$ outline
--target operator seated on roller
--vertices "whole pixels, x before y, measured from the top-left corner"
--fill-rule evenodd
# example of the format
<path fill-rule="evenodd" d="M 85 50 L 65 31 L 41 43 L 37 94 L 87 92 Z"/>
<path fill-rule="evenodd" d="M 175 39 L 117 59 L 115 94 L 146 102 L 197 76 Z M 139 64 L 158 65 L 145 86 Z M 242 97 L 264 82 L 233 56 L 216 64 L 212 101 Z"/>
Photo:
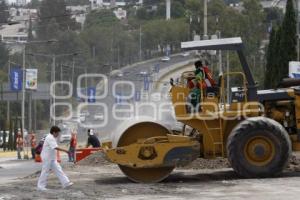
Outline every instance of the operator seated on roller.
<path fill-rule="evenodd" d="M 200 111 L 200 107 L 199 102 L 200 104 L 201 94 L 200 85 L 196 79 L 194 78 L 188 80 L 188 87 L 190 90 L 188 97 L 188 101 L 192 106 L 193 107 L 187 106 L 187 112 L 189 113 L 196 112 L 197 108 L 197 106 L 199 107 L 199 111 Z"/>
<path fill-rule="evenodd" d="M 208 61 L 205 61 L 205 66 L 203 66 L 202 61 L 199 60 L 194 63 L 195 67 L 195 74 L 196 78 L 200 83 L 200 88 L 206 91 L 206 93 L 208 93 L 213 92 L 216 85 L 215 81 L 212 76 L 211 72 L 208 67 L 209 64 Z"/>
<path fill-rule="evenodd" d="M 216 84 L 208 67 L 208 63 L 206 60 L 205 63 L 206 67 L 202 65 L 202 61 L 199 60 L 194 63 L 195 67 L 195 78 L 192 78 L 188 79 L 188 83 L 187 85 L 190 90 L 190 92 L 188 96 L 188 101 L 192 106 L 192 108 L 189 107 L 191 106 L 187 106 L 187 111 L 188 113 L 195 112 L 201 112 L 201 108 L 200 103 L 202 99 L 201 98 L 201 93 L 203 90 L 205 95 L 209 93 L 214 92 Z"/>
<path fill-rule="evenodd" d="M 93 129 L 88 129 L 88 140 L 86 146 L 87 149 L 90 145 L 91 146 L 94 148 L 99 148 L 101 147 L 99 139 L 94 135 Z"/>

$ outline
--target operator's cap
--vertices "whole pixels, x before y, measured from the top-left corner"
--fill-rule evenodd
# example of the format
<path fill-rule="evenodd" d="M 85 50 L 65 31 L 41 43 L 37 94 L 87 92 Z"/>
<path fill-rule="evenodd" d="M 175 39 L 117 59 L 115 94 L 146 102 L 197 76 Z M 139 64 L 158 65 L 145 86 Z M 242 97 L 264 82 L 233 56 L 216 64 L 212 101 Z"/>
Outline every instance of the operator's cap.
<path fill-rule="evenodd" d="M 203 65 L 201 60 L 197 60 L 194 64 L 196 68 L 198 67 L 202 67 Z"/>
<path fill-rule="evenodd" d="M 90 129 L 89 133 L 90 135 L 94 135 L 94 133 L 93 129 Z"/>

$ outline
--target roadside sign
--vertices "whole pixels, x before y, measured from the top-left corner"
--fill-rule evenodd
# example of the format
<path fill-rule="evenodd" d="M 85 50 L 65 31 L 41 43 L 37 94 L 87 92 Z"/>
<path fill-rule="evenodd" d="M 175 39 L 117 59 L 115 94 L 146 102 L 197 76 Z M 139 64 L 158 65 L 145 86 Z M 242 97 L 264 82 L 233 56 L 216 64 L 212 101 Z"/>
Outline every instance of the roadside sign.
<path fill-rule="evenodd" d="M 11 68 L 10 77 L 10 87 L 12 91 L 21 91 L 22 89 L 23 76 L 22 71 L 20 68 L 13 68 L 12 70 Z"/>
<path fill-rule="evenodd" d="M 91 103 L 95 103 L 96 101 L 96 97 L 95 99 L 96 93 L 96 88 L 94 87 L 89 87 L 88 90 L 87 94 L 88 92 L 88 102 Z"/>
<path fill-rule="evenodd" d="M 36 69 L 26 69 L 26 73 L 25 78 L 26 76 L 25 88 L 28 89 L 33 90 L 37 90 L 37 78 L 38 70 Z"/>

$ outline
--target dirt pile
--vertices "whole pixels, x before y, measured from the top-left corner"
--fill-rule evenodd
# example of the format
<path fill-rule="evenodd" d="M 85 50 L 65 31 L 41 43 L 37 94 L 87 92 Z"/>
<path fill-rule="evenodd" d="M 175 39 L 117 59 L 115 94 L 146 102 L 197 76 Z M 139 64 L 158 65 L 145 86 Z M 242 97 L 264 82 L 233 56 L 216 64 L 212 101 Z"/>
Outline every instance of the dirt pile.
<path fill-rule="evenodd" d="M 291 171 L 300 172 L 300 156 L 298 155 L 293 154 L 290 159 L 289 162 L 287 169 L 289 171 Z"/>
<path fill-rule="evenodd" d="M 101 152 L 97 152 L 95 153 L 94 153 L 82 160 L 77 163 L 77 165 L 81 165 L 96 166 L 110 165 L 114 164 L 109 162 L 105 159 L 105 155 Z"/>
<path fill-rule="evenodd" d="M 186 166 L 182 167 L 179 168 L 184 169 L 214 169 L 227 168 L 231 166 L 226 158 L 221 158 L 211 159 L 198 158 L 191 163 Z"/>
<path fill-rule="evenodd" d="M 229 162 L 228 162 L 227 158 L 218 158 L 210 160 L 208 159 L 199 158 L 194 161 L 186 166 L 182 167 L 180 167 L 178 168 L 185 169 L 214 169 L 229 168 L 231 167 Z M 300 154 L 293 154 L 290 159 L 287 168 L 288 171 L 300 172 Z"/>

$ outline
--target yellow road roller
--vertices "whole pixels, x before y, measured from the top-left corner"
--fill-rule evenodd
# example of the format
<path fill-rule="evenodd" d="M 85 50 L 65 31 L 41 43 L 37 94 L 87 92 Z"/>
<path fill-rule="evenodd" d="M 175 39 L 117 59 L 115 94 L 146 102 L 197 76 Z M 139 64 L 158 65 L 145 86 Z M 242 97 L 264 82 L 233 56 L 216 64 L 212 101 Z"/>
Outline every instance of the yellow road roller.
<path fill-rule="evenodd" d="M 236 52 L 241 64 L 242 72 L 229 72 L 220 74 L 218 83 L 212 88 L 199 88 L 201 94 L 197 106 L 193 107 L 189 101 L 191 90 L 188 86 L 188 82 L 196 78 L 193 70 L 182 73 L 179 83 L 173 84 L 170 91 L 171 99 L 176 119 L 184 124 L 183 130 L 179 133 L 173 133 L 170 129 L 159 122 L 148 120 L 140 120 L 123 126 L 119 133 L 113 136 L 112 147 L 105 150 L 106 159 L 119 165 L 122 172 L 132 181 L 144 183 L 158 182 L 164 180 L 172 171 L 175 167 L 187 165 L 199 157 L 210 159 L 218 157 L 227 157 L 234 171 L 242 177 L 269 177 L 276 176 L 282 172 L 288 161 L 292 151 L 300 150 L 300 88 L 297 81 L 291 80 L 286 80 L 281 88 L 269 90 L 258 90 L 243 52 L 243 44 L 241 38 L 227 38 L 208 40 L 184 42 L 180 45 L 183 50 L 224 50 Z"/>

